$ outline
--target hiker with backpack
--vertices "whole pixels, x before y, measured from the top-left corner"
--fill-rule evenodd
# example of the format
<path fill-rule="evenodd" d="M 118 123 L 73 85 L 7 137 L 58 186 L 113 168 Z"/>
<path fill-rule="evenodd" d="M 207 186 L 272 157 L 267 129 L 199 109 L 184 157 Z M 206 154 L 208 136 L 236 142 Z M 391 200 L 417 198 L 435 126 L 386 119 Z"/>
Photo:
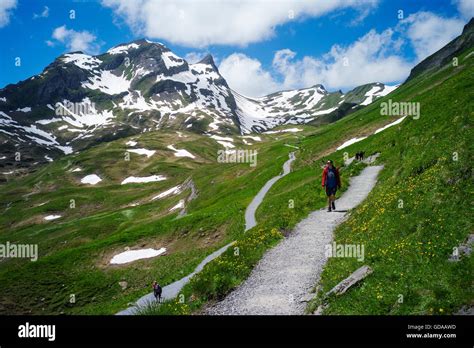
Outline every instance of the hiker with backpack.
<path fill-rule="evenodd" d="M 160 285 L 158 284 L 156 280 L 152 283 L 153 291 L 155 298 L 158 302 L 161 302 L 162 289 Z"/>
<path fill-rule="evenodd" d="M 334 165 L 332 160 L 328 160 L 324 168 L 322 176 L 322 187 L 324 187 L 328 198 L 328 213 L 335 209 L 335 197 L 337 189 L 341 187 L 341 182 L 340 178 L 339 171 Z"/>

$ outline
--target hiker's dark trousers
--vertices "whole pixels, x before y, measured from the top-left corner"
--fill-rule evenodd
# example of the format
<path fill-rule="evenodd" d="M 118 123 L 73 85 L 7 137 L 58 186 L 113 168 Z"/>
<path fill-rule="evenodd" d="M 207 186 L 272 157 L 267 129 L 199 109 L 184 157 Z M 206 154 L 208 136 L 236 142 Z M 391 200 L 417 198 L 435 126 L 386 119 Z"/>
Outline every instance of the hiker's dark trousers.
<path fill-rule="evenodd" d="M 326 190 L 326 194 L 328 197 L 332 195 L 335 195 L 337 190 L 337 186 L 333 187 L 330 187 L 326 186 L 325 189 Z"/>

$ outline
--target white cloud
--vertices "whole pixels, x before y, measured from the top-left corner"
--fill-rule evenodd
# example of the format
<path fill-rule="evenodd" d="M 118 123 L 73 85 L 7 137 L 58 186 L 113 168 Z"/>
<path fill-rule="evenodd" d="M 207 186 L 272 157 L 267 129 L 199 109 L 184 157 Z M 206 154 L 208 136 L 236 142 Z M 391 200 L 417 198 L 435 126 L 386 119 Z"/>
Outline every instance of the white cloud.
<path fill-rule="evenodd" d="M 298 61 L 293 53 L 279 51 L 275 55 L 273 62 L 274 69 L 283 76 L 283 87 L 288 88 L 300 88 L 320 83 L 329 89 L 349 88 L 371 82 L 379 82 L 390 83 L 401 80 L 407 76 L 412 65 L 398 55 L 401 44 L 399 40 L 394 38 L 394 32 L 389 29 L 379 34 L 373 29 L 346 48 L 336 44 L 319 59 L 307 55 Z"/>
<path fill-rule="evenodd" d="M 49 8 L 48 6 L 44 6 L 44 8 L 40 15 L 35 13 L 33 15 L 33 19 L 41 18 L 45 18 L 49 17 Z"/>
<path fill-rule="evenodd" d="M 12 10 L 16 8 L 17 4 L 17 0 L 1 0 L 0 3 L 0 28 L 4 27 L 4 26 L 8 25 L 8 24 L 10 20 L 10 16 L 12 12 Z"/>
<path fill-rule="evenodd" d="M 372 9 L 372 8 L 368 6 L 368 7 L 361 9 L 359 14 L 354 19 L 353 18 L 349 24 L 351 26 L 356 26 L 362 23 L 369 14 L 371 13 Z"/>
<path fill-rule="evenodd" d="M 297 60 L 297 53 L 287 49 L 280 50 L 275 53 L 272 63 L 272 72 L 264 69 L 259 61 L 240 54 L 235 53 L 223 60 L 219 68 L 220 72 L 226 79 L 231 87 L 245 95 L 254 96 L 259 96 L 282 90 L 308 87 L 320 83 L 330 90 L 340 89 L 346 89 L 372 82 L 394 83 L 404 79 L 409 74 L 412 64 L 395 54 L 400 50 L 401 42 L 393 38 L 393 30 L 389 29 L 380 34 L 372 30 L 352 44 L 347 47 L 335 45 L 319 59 L 307 55 Z"/>
<path fill-rule="evenodd" d="M 261 63 L 257 60 L 244 55 L 235 53 L 223 60 L 226 64 L 220 69 L 223 76 L 227 79 L 230 86 L 238 91 L 251 96 L 259 96 L 280 90 L 308 87 L 320 83 L 330 90 L 339 89 L 347 89 L 364 84 L 374 82 L 380 82 L 391 84 L 403 81 L 409 74 L 411 69 L 414 65 L 439 49 L 461 33 L 464 21 L 454 18 L 444 18 L 428 12 L 420 12 L 412 15 L 402 21 L 394 28 L 387 29 L 380 33 L 373 29 L 348 46 L 333 45 L 329 51 L 320 57 L 304 56 L 298 60 L 297 53 L 289 49 L 283 49 L 276 52 L 270 69 L 265 70 Z M 416 56 L 414 60 L 405 58 L 401 51 L 402 47 L 411 44 Z"/>
<path fill-rule="evenodd" d="M 138 0 L 134 1 L 124 0 L 102 0 L 102 5 L 113 9 L 114 13 L 120 17 L 138 34 L 143 34 L 151 38 L 158 38 L 190 47 L 203 47 L 213 44 L 244 45 L 261 41 L 272 37 L 275 33 L 275 27 L 294 20 L 303 20 L 309 17 L 318 17 L 338 9 L 347 8 L 353 8 L 362 13 L 369 8 L 373 8 L 377 5 L 379 0 L 302 0 L 295 1 L 287 0 L 274 1 L 262 0 L 229 0 L 225 1 L 213 0 Z"/>
<path fill-rule="evenodd" d="M 280 85 L 274 80 L 269 72 L 264 70 L 261 64 L 257 59 L 253 59 L 241 53 L 234 53 L 222 60 L 219 66 L 219 71 L 226 80 L 231 88 L 246 96 L 251 96 L 253 97 L 265 95 L 280 89 Z"/>
<path fill-rule="evenodd" d="M 204 58 L 207 54 L 208 53 L 202 52 L 189 52 L 185 55 L 184 59 L 190 64 L 193 64 L 198 62 Z"/>
<path fill-rule="evenodd" d="M 300 60 L 295 59 L 297 53 L 292 51 L 289 49 L 283 49 L 276 52 L 273 59 L 272 66 L 275 72 L 279 74 L 281 78 L 281 89 L 290 89 L 306 87 L 319 83 L 323 83 L 321 73 L 325 66 L 323 62 L 314 58 L 309 56 L 305 56 Z"/>
<path fill-rule="evenodd" d="M 474 1 L 472 0 L 458 0 L 456 1 L 458 10 L 462 17 L 468 20 L 472 18 L 474 15 Z"/>
<path fill-rule="evenodd" d="M 81 51 L 93 54 L 98 53 L 100 48 L 100 44 L 96 42 L 96 36 L 87 31 L 81 31 L 79 32 L 72 29 L 68 29 L 64 24 L 63 26 L 55 28 L 53 32 L 52 38 L 59 42 L 63 44 L 67 47 L 68 51 Z M 47 42 L 48 46 L 53 46 L 55 42 L 48 40 Z"/>
<path fill-rule="evenodd" d="M 444 18 L 429 12 L 419 12 L 411 15 L 400 23 L 398 30 L 406 32 L 406 35 L 410 40 L 419 61 L 427 57 L 441 48 L 457 36 L 461 34 L 464 25 L 464 21 L 456 18 Z M 471 0 L 471 4 L 474 2 Z"/>

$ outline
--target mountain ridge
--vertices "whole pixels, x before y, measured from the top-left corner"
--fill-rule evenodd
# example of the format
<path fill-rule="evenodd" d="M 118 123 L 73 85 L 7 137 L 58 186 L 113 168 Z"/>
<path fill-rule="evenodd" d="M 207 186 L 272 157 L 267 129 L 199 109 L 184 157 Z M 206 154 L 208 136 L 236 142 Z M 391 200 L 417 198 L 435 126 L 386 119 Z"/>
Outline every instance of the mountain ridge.
<path fill-rule="evenodd" d="M 426 58 L 416 65 L 411 71 L 409 76 L 406 81 L 409 81 L 415 77 L 445 65 L 462 52 L 465 48 L 474 46 L 474 18 L 471 18 L 469 22 L 465 25 L 461 34 L 439 50 Z"/>
<path fill-rule="evenodd" d="M 322 85 L 316 84 L 308 88 L 276 92 L 260 98 L 245 97 L 231 88 L 219 71 L 212 56 L 208 54 L 197 63 L 191 64 L 175 54 L 163 44 L 143 39 L 117 45 L 98 55 L 89 55 L 79 51 L 66 53 L 58 57 L 39 74 L 0 89 L 0 140 L 4 145 L 0 157 L 12 158 L 13 154 L 20 153 L 27 159 L 20 164 L 9 160 L 2 167 L 28 166 L 44 163 L 60 156 L 83 150 L 104 141 L 163 128 L 192 131 L 201 134 L 241 134 L 260 133 L 278 126 L 310 123 L 321 117 L 322 122 L 330 122 L 356 110 L 391 91 L 392 87 L 377 83 L 360 86 L 345 94 L 341 92 L 327 92 Z"/>

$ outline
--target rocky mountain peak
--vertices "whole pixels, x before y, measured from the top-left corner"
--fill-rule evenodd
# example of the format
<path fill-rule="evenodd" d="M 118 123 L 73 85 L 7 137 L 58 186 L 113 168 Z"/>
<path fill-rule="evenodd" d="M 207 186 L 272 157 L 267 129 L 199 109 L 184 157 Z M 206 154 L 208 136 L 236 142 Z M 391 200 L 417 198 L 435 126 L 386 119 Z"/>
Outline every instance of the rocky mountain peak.
<path fill-rule="evenodd" d="M 203 64 L 210 65 L 212 66 L 214 70 L 218 71 L 218 69 L 211 54 L 207 54 L 204 58 L 200 60 L 197 64 Z"/>
<path fill-rule="evenodd" d="M 366 87 L 355 93 L 345 95 L 328 92 L 320 83 L 308 88 L 278 92 L 261 98 L 247 98 L 232 90 L 218 70 L 213 57 L 209 54 L 197 63 L 190 64 L 160 43 L 141 39 L 120 44 L 99 55 L 89 55 L 82 52 L 72 52 L 61 55 L 40 74 L 16 84 L 9 85 L 0 90 L 0 139 L 11 143 L 11 152 L 16 147 L 31 148 L 31 157 L 38 163 L 46 161 L 44 155 L 54 158 L 87 148 L 101 142 L 113 140 L 125 136 L 166 128 L 183 129 L 200 133 L 215 133 L 219 134 L 263 132 L 280 125 L 310 123 L 316 120 L 331 121 L 335 112 L 341 118 L 341 108 L 346 107 L 342 114 L 354 111 L 360 104 L 366 105 L 385 93 L 382 88 L 376 90 Z M 58 108 L 64 112 L 58 113 Z"/>

